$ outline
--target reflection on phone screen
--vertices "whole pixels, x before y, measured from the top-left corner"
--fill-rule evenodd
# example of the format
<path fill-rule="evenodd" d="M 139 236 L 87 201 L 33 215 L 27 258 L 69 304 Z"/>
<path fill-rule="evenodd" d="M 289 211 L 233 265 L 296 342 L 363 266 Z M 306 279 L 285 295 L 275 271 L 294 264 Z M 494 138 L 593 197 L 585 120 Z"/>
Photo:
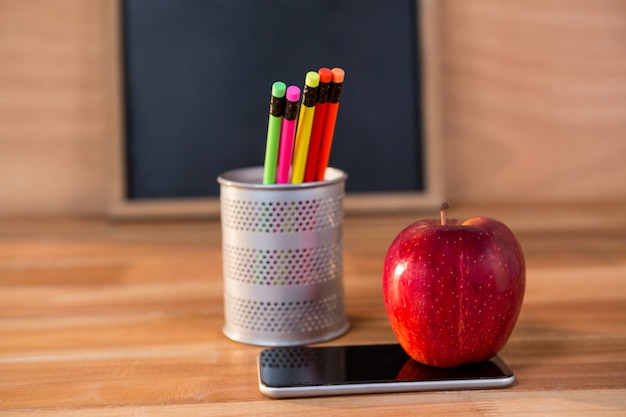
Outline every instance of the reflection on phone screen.
<path fill-rule="evenodd" d="M 414 361 L 407 355 L 399 344 L 383 345 L 322 347 L 288 347 L 267 349 L 261 352 L 259 363 L 261 380 L 267 386 L 278 387 L 360 384 L 366 383 L 412 381 L 427 381 L 500 378 L 504 376 L 512 376 L 511 372 L 497 356 L 486 362 L 467 364 L 454 368 L 446 369 L 429 366 Z"/>

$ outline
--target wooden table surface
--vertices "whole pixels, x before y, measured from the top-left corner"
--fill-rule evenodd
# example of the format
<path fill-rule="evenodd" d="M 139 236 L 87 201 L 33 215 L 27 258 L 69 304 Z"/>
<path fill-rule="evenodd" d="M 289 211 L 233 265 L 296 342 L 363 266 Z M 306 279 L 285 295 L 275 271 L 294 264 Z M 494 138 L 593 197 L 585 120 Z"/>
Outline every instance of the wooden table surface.
<path fill-rule="evenodd" d="M 528 282 L 525 301 L 517 327 L 501 354 L 518 377 L 511 389 L 372 395 L 282 400 L 267 399 L 258 391 L 255 361 L 261 348 L 229 341 L 221 332 L 223 320 L 220 223 L 211 221 L 111 223 L 103 220 L 67 219 L 0 219 L 0 411 L 24 415 L 117 416 L 148 415 L 163 416 L 202 415 L 220 416 L 285 414 L 303 416 L 336 415 L 430 415 L 489 415 L 626 416 L 626 205 L 556 207 L 453 207 L 449 216 L 486 215 L 505 221 L 516 233 L 526 253 Z M 346 216 L 344 231 L 344 280 L 351 331 L 328 344 L 361 344 L 395 342 L 383 307 L 380 273 L 384 254 L 394 235 L 411 222 L 426 215 Z"/>

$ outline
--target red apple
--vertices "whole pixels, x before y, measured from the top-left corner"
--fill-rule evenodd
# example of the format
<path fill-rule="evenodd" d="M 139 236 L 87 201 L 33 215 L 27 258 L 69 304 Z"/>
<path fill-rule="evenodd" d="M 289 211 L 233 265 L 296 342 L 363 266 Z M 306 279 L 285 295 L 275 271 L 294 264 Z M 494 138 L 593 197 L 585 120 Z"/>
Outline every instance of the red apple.
<path fill-rule="evenodd" d="M 511 230 L 499 221 L 484 217 L 475 217 L 464 220 L 447 219 L 448 204 L 441 205 L 441 219 L 421 220 L 405 228 L 392 242 L 385 257 L 383 273 L 383 289 L 385 305 L 391 326 L 400 344 L 413 359 L 428 365 L 449 368 L 465 363 L 487 360 L 500 351 L 507 341 L 515 325 L 522 305 L 525 288 L 525 262 L 521 247 Z"/>

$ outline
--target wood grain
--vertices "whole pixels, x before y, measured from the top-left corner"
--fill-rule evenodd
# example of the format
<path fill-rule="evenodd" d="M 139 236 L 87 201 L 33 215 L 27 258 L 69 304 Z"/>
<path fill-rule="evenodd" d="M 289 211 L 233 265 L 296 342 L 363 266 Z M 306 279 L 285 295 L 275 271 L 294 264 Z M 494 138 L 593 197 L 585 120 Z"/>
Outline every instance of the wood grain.
<path fill-rule="evenodd" d="M 438 21 L 440 62 L 428 64 L 438 67 L 441 126 L 429 126 L 442 136 L 444 176 L 429 179 L 444 184 L 449 200 L 456 202 L 553 202 L 626 201 L 626 143 L 623 139 L 626 128 L 626 56 L 626 4 L 621 0 L 581 0 L 521 1 L 475 0 L 470 2 L 440 0 Z M 110 157 L 119 133 L 114 126 L 119 123 L 117 50 L 111 47 L 113 25 L 110 12 L 115 0 L 36 0 L 22 1 L 0 0 L 0 156 L 0 214 L 58 214 L 103 215 L 109 208 L 111 188 L 119 187 L 113 175 L 119 168 Z M 426 103 L 429 108 L 439 103 Z"/>
<path fill-rule="evenodd" d="M 105 64 L 107 58 L 104 49 L 104 24 L 102 2 L 85 2 L 70 0 L 49 1 L 41 0 L 19 2 L 0 0 L 0 63 L 0 170 L 0 213 L 100 213 L 107 200 L 106 189 L 107 185 L 106 132 L 109 116 L 104 105 L 107 99 Z"/>
<path fill-rule="evenodd" d="M 441 14 L 443 122 L 449 197 L 454 200 L 479 202 L 492 201 L 580 201 L 625 199 L 626 164 L 621 162 L 626 154 L 626 143 L 623 139 L 626 128 L 626 84 L 621 80 L 626 73 L 626 51 L 623 41 L 626 37 L 626 3 L 620 0 L 538 1 L 515 1 L 480 0 L 469 2 L 443 1 Z"/>
<path fill-rule="evenodd" d="M 486 214 L 507 222 L 520 239 L 527 258 L 528 288 L 518 324 L 502 355 L 519 378 L 514 387 L 497 390 L 354 396 L 279 401 L 264 398 L 257 389 L 255 362 L 261 348 L 232 342 L 220 333 L 223 320 L 220 224 L 215 221 L 111 223 L 97 220 L 74 219 L 0 220 L 0 410 L 18 415 L 120 416 L 135 415 L 213 415 L 217 416 L 286 414 L 291 415 L 409 415 L 418 410 L 425 415 L 468 416 L 502 415 L 617 416 L 626 413 L 626 239 L 626 205 L 589 206 L 460 206 L 451 208 L 451 216 Z M 344 229 L 344 279 L 350 332 L 329 344 L 383 343 L 395 341 L 386 317 L 380 285 L 380 268 L 389 242 L 416 216 L 348 216 Z"/>

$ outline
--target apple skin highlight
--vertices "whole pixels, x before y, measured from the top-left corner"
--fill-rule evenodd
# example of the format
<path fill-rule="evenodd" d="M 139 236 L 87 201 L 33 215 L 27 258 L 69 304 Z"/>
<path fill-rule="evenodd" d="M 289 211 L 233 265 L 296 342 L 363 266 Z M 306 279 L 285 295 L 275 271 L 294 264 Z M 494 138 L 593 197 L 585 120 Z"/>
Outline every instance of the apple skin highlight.
<path fill-rule="evenodd" d="M 391 326 L 400 344 L 413 359 L 428 365 L 449 368 L 465 363 L 488 360 L 502 349 L 512 332 L 520 312 L 525 290 L 525 261 L 521 246 L 509 228 L 499 221 L 484 217 L 475 217 L 463 221 L 456 219 L 445 220 L 443 225 L 435 219 L 418 221 L 401 231 L 391 244 L 386 255 L 383 270 L 383 295 Z"/>

